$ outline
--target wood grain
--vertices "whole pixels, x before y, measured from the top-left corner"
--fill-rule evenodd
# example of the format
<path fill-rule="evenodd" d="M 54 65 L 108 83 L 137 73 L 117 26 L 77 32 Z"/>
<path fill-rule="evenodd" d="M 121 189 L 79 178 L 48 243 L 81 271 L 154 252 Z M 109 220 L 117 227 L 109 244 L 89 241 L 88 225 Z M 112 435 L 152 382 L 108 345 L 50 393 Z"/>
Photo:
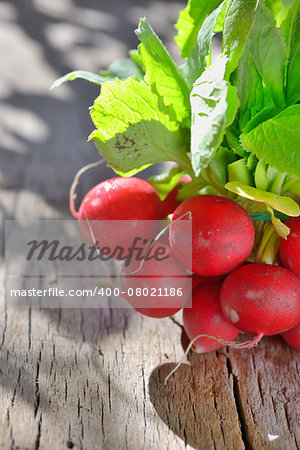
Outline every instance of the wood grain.
<path fill-rule="evenodd" d="M 1 416 L 0 447 L 5 448 L 34 448 L 141 449 L 173 448 L 220 449 L 299 449 L 299 354 L 289 349 L 280 338 L 266 338 L 256 349 L 239 351 L 235 350 L 214 352 L 207 355 L 189 354 L 189 365 L 183 364 L 164 386 L 165 379 L 182 355 L 181 330 L 168 319 L 158 320 L 144 318 L 128 310 L 105 309 L 101 310 L 14 310 L 3 308 L 1 359 Z"/>

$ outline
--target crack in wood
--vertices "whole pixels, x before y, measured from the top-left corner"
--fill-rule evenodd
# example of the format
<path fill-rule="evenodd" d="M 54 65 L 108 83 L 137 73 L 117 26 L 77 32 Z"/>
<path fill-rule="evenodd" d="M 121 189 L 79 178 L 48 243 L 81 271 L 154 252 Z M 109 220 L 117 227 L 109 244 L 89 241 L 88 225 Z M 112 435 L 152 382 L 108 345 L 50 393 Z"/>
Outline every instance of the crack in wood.
<path fill-rule="evenodd" d="M 233 395 L 235 403 L 237 415 L 238 415 L 239 424 L 241 432 L 243 442 L 246 450 L 252 449 L 247 429 L 247 425 L 239 392 L 237 378 L 233 372 L 231 364 L 230 357 L 226 359 L 226 365 L 228 372 L 228 378 L 232 377 L 233 391 Z"/>
<path fill-rule="evenodd" d="M 143 413 L 144 423 L 143 442 L 143 447 L 145 444 L 145 439 L 147 427 L 146 410 L 146 404 L 147 396 L 146 389 L 145 376 L 144 369 L 142 366 L 142 374 L 143 392 Z"/>
<path fill-rule="evenodd" d="M 111 384 L 110 373 L 108 373 L 107 376 L 107 380 L 108 392 L 109 408 L 110 414 L 112 410 L 111 395 Z"/>
<path fill-rule="evenodd" d="M 38 430 L 37 435 L 35 441 L 35 450 L 39 450 L 40 446 L 41 435 L 42 419 L 42 415 L 41 413 L 40 418 L 38 422 Z"/>
<path fill-rule="evenodd" d="M 15 401 L 17 389 L 19 385 L 21 376 L 21 369 L 19 368 L 18 374 L 18 378 L 15 386 L 14 387 L 13 394 L 11 402 L 11 405 L 13 408 Z"/>
<path fill-rule="evenodd" d="M 28 352 L 30 351 L 31 347 L 31 331 L 32 311 L 30 307 L 28 310 Z"/>
<path fill-rule="evenodd" d="M 4 325 L 2 335 L 1 347 L 3 347 L 5 342 L 5 338 L 7 329 L 7 310 L 6 299 L 4 302 Z"/>
<path fill-rule="evenodd" d="M 42 348 L 39 353 L 39 358 L 37 362 L 36 374 L 35 379 L 35 386 L 36 384 L 35 391 L 35 399 L 34 414 L 34 418 L 35 416 L 36 418 L 40 403 L 40 397 L 39 378 L 40 367 L 42 352 Z"/>
<path fill-rule="evenodd" d="M 11 426 L 10 431 L 10 433 L 11 447 L 10 446 L 11 450 L 15 450 L 15 442 L 13 436 L 13 430 Z"/>
<path fill-rule="evenodd" d="M 283 407 L 285 416 L 287 425 L 287 427 L 290 433 L 293 438 L 295 446 L 296 449 L 299 450 L 299 448 L 296 439 L 294 435 L 293 430 L 291 430 L 289 417 L 287 407 L 288 409 L 288 405 L 285 403 L 284 402 Z"/>
<path fill-rule="evenodd" d="M 104 422 L 104 403 L 102 398 L 101 400 L 101 426 L 103 441 L 105 441 L 106 436 Z"/>
<path fill-rule="evenodd" d="M 224 446 L 226 447 L 226 441 L 224 432 L 223 425 L 218 409 L 217 404 L 216 397 L 217 396 L 213 395 L 213 402 L 214 408 L 219 417 L 220 427 L 222 435 L 223 441 Z M 213 394 L 215 394 L 214 391 Z"/>

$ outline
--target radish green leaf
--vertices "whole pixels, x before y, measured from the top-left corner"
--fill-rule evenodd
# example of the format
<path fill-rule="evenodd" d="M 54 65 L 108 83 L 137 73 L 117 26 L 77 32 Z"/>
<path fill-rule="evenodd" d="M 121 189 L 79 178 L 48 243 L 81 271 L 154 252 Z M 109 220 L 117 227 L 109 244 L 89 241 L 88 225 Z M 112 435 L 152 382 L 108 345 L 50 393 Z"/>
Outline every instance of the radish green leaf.
<path fill-rule="evenodd" d="M 182 69 L 185 76 L 187 80 L 189 86 L 191 87 L 195 81 L 201 74 L 203 72 L 207 65 L 210 65 L 211 53 L 211 47 L 212 39 L 214 35 L 214 30 L 216 26 L 218 18 L 226 5 L 225 0 L 221 4 L 206 17 L 200 30 L 198 34 L 197 40 L 194 47 L 192 48 L 190 57 Z"/>
<path fill-rule="evenodd" d="M 90 72 L 77 70 L 69 73 L 61 77 L 55 81 L 51 87 L 51 89 L 58 87 L 64 83 L 70 81 L 72 81 L 76 79 L 83 79 L 90 82 L 95 84 L 100 85 L 109 79 L 111 77 L 103 76 Z M 113 79 L 112 76 L 111 79 Z"/>
<path fill-rule="evenodd" d="M 225 187 L 228 190 L 242 197 L 259 202 L 264 203 L 274 209 L 287 215 L 296 217 L 300 214 L 300 210 L 299 206 L 292 198 L 285 196 L 280 196 L 273 193 L 268 192 L 260 190 L 242 183 L 233 181 L 226 184 Z"/>
<path fill-rule="evenodd" d="M 260 3 L 256 13 L 255 21 L 250 38 L 251 44 L 250 53 L 255 64 L 256 68 L 262 79 L 267 91 L 269 92 L 270 99 L 275 106 L 285 107 L 284 82 L 285 48 L 284 42 L 281 31 L 276 25 L 270 10 L 261 3 Z"/>
<path fill-rule="evenodd" d="M 117 78 L 121 80 L 125 80 L 130 77 L 137 80 L 141 80 L 144 74 L 138 64 L 131 58 L 125 58 L 121 59 L 118 59 L 111 64 L 108 68 L 107 71 L 101 72 L 101 75 L 106 76 L 112 79 Z M 110 81 L 107 78 L 106 81 Z"/>
<path fill-rule="evenodd" d="M 286 89 L 287 103 L 290 105 L 299 101 L 300 101 L 300 82 L 299 84 L 300 76 L 300 2 L 296 1 L 294 5 L 290 10 L 288 15 L 282 26 L 282 31 L 286 41 L 288 50 L 287 55 L 286 80 Z"/>
<path fill-rule="evenodd" d="M 190 115 L 189 92 L 188 86 L 168 52 L 145 18 L 140 20 L 140 23 L 136 33 L 141 42 L 139 49 L 139 54 L 146 72 L 144 79 L 150 86 L 155 85 L 155 90 L 163 97 L 165 105 L 172 105 L 178 121 L 186 124 L 190 124 Z"/>
<path fill-rule="evenodd" d="M 153 92 L 150 87 L 143 81 L 138 82 L 129 78 L 125 81 L 116 80 L 112 82 L 107 82 L 102 85 L 100 96 L 96 99 L 91 111 L 91 117 L 97 129 L 91 135 L 88 139 L 93 139 L 101 155 L 105 157 L 109 165 L 118 173 L 125 176 L 132 175 L 155 163 L 166 161 L 174 161 L 190 172 L 190 162 L 187 156 L 186 139 L 186 132 L 182 129 L 177 121 L 172 108 L 165 106 L 161 97 Z"/>
<path fill-rule="evenodd" d="M 300 154 L 299 150 L 300 146 L 300 104 L 290 106 L 277 115 L 263 122 L 247 134 L 241 136 L 242 142 L 248 150 L 256 155 L 259 159 L 263 159 L 272 166 L 283 172 L 300 177 Z"/>
<path fill-rule="evenodd" d="M 224 80 L 227 58 L 222 56 L 206 69 L 195 83 L 191 92 L 192 123 L 191 128 L 191 147 L 192 167 L 197 177 L 201 170 L 207 166 L 211 158 L 222 142 L 226 127 L 230 125 L 233 121 L 239 105 L 236 88 L 232 86 L 229 82 Z"/>
<path fill-rule="evenodd" d="M 238 115 L 239 119 L 239 123 L 241 130 L 244 130 L 251 120 L 255 116 L 264 108 L 265 104 L 263 82 L 256 68 L 249 50 L 250 46 L 248 41 L 246 45 L 244 53 L 241 58 L 235 76 L 235 84 L 238 90 L 238 95 L 240 102 L 240 107 Z"/>
<path fill-rule="evenodd" d="M 198 33 L 207 15 L 211 13 L 221 2 L 220 0 L 189 0 L 186 8 L 180 12 L 178 21 L 176 25 L 178 32 L 177 37 L 176 35 L 175 40 L 180 50 L 183 57 L 188 58 L 190 54 L 196 43 Z"/>
<path fill-rule="evenodd" d="M 254 22 L 255 13 L 257 6 L 257 0 L 228 0 L 224 18 L 223 41 L 223 50 L 228 57 L 227 72 L 227 77 L 231 74 L 237 66 L 239 60 L 243 53 L 245 45 Z"/>

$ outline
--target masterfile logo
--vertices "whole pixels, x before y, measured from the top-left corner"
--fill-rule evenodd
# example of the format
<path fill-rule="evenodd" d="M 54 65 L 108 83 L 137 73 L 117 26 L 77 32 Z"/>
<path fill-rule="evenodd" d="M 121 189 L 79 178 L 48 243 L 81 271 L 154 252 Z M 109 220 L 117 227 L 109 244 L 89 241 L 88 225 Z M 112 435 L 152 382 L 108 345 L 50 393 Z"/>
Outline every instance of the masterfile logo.
<path fill-rule="evenodd" d="M 171 298 L 173 307 L 182 307 L 191 289 L 191 276 L 181 264 L 173 264 L 174 257 L 168 241 L 169 221 L 94 221 L 52 220 L 18 221 L 14 220 L 5 222 L 5 285 L 7 304 L 14 307 L 77 308 L 130 307 L 126 300 L 130 299 L 139 307 L 150 306 L 142 302 L 152 297 Z M 191 237 L 191 221 L 186 220 L 184 226 Z M 186 249 L 187 258 L 192 255 L 191 246 Z M 153 280 L 160 278 L 160 282 L 155 289 Z"/>

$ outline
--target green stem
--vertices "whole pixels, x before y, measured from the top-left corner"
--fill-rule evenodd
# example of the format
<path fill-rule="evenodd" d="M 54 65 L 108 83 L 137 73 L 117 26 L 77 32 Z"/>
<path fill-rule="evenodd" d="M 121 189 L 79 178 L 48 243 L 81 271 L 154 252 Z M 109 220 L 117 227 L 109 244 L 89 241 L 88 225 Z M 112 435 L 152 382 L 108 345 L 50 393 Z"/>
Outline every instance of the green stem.
<path fill-rule="evenodd" d="M 282 194 L 288 191 L 289 191 L 299 196 L 300 194 L 300 182 L 299 178 L 297 179 L 296 179 L 293 177 L 288 177 L 283 186 L 282 190 Z"/>
<path fill-rule="evenodd" d="M 263 230 L 265 223 L 266 222 L 258 221 L 254 221 L 255 235 L 255 240 L 254 245 L 252 251 L 250 255 L 247 259 L 248 262 L 256 262 L 256 256 L 257 250 L 259 247 L 263 234 Z"/>
<path fill-rule="evenodd" d="M 256 256 L 256 262 L 258 263 L 275 264 L 278 252 L 280 239 L 272 223 L 266 223 L 263 233 L 261 241 Z"/>
<path fill-rule="evenodd" d="M 212 170 L 210 166 L 209 169 L 210 179 L 212 180 L 213 186 L 222 196 L 227 197 L 228 192 L 218 181 L 214 175 L 213 171 Z"/>
<path fill-rule="evenodd" d="M 261 259 L 263 255 L 263 253 L 273 233 L 274 228 L 272 224 L 273 223 L 267 222 L 264 226 L 264 228 L 262 238 L 258 249 L 256 255 L 256 261 L 257 263 L 261 262 Z"/>
<path fill-rule="evenodd" d="M 280 196 L 281 192 L 284 182 L 286 178 L 286 173 L 278 173 L 271 187 L 271 192 L 276 194 Z"/>
<path fill-rule="evenodd" d="M 283 193 L 287 192 L 295 183 L 296 185 L 297 180 L 296 182 L 294 179 L 290 179 L 287 181 L 286 182 L 283 187 L 282 192 Z"/>
<path fill-rule="evenodd" d="M 207 167 L 207 168 L 201 171 L 201 176 L 205 181 L 209 185 L 210 185 L 218 192 L 223 196 L 227 196 L 227 191 L 224 189 L 218 184 L 217 184 L 212 176 L 211 172 L 209 169 L 209 167 Z"/>
<path fill-rule="evenodd" d="M 262 263 L 270 264 L 274 264 L 274 261 L 275 263 L 279 248 L 279 245 L 280 239 L 274 229 L 274 232 L 268 242 L 264 250 L 261 260 Z"/>

